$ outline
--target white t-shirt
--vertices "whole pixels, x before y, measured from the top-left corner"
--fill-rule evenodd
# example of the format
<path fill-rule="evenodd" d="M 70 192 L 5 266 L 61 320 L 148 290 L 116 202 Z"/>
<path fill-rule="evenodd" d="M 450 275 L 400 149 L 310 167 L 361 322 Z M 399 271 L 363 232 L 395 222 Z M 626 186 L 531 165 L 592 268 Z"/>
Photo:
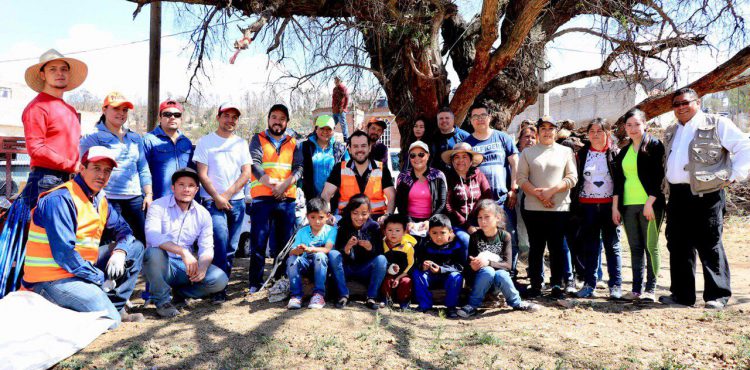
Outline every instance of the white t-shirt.
<path fill-rule="evenodd" d="M 250 155 L 247 141 L 238 136 L 233 135 L 229 138 L 223 138 L 214 133 L 210 133 L 199 140 L 196 146 L 193 161 L 207 165 L 208 169 L 208 176 L 214 187 L 219 193 L 223 193 L 228 188 L 241 176 L 241 167 L 244 165 L 251 165 L 252 161 Z M 235 200 L 244 199 L 244 194 L 241 188 L 230 200 Z M 201 186 L 200 195 L 204 198 L 212 198 Z"/>

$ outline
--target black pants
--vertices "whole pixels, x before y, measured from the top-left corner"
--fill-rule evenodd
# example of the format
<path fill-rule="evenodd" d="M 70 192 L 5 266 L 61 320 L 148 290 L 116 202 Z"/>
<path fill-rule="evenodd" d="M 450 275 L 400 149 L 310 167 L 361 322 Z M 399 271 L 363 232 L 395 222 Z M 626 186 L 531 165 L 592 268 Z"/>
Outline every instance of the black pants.
<path fill-rule="evenodd" d="M 563 246 L 565 230 L 570 212 L 544 211 L 524 211 L 523 216 L 528 231 L 530 248 L 529 253 L 529 276 L 532 288 L 540 288 L 544 280 L 543 264 L 545 247 L 549 249 L 551 277 L 550 281 L 552 286 L 563 287 L 565 264 L 566 263 Z"/>
<path fill-rule="evenodd" d="M 670 184 L 670 196 L 667 208 L 666 232 L 667 246 L 670 253 L 670 261 L 671 291 L 674 299 L 682 304 L 692 305 L 696 302 L 695 287 L 696 253 L 700 258 L 705 282 L 703 297 L 704 301 L 719 300 L 725 304 L 731 295 L 729 266 L 722 243 L 723 219 L 725 204 L 725 194 L 723 190 L 705 194 L 701 197 L 692 194 L 688 184 Z"/>

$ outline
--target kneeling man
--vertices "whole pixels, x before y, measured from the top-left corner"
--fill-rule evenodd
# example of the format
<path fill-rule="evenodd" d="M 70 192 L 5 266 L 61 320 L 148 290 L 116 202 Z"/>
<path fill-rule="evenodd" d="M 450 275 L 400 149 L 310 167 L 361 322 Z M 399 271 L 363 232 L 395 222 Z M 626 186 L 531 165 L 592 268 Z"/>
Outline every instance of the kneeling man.
<path fill-rule="evenodd" d="M 199 189 L 199 178 L 197 172 L 189 168 L 181 168 L 172 175 L 172 194 L 165 196 L 154 201 L 149 208 L 146 219 L 145 232 L 147 247 L 144 260 L 144 274 L 150 285 L 151 300 L 156 304 L 158 314 L 163 317 L 174 317 L 180 313 L 175 304 L 184 303 L 185 298 L 202 298 L 224 290 L 228 282 L 228 277 L 221 269 L 211 264 L 214 256 L 213 231 L 211 216 L 208 210 L 195 201 L 194 198 Z M 197 241 L 197 259 L 193 249 Z M 174 305 L 170 295 L 170 290 L 174 296 Z"/>
<path fill-rule="evenodd" d="M 114 208 L 110 208 L 102 191 L 108 182 L 113 168 L 117 166 L 114 155 L 107 147 L 93 146 L 81 158 L 82 170 L 75 178 L 41 194 L 36 207 L 32 213 L 27 245 L 23 282 L 24 287 L 37 293 L 59 306 L 80 312 L 106 311 L 105 316 L 115 321 L 109 329 L 114 329 L 123 321 L 143 321 L 143 314 L 126 314 L 124 307 L 134 288 L 142 265 L 144 245 L 135 239 L 129 226 Z M 100 241 L 105 230 L 114 236 L 115 243 L 100 246 Z"/>

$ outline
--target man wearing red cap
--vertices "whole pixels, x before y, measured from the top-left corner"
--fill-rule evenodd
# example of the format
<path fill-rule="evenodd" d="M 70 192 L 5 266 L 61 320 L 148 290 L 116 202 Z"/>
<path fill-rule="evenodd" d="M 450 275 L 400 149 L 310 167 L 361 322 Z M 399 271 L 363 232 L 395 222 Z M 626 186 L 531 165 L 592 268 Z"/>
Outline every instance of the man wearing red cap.
<path fill-rule="evenodd" d="M 104 311 L 107 318 L 114 320 L 111 329 L 116 328 L 121 321 L 143 321 L 143 316 L 139 314 L 128 314 L 123 307 L 134 289 L 142 264 L 144 245 L 134 238 L 131 229 L 115 209 L 110 208 L 106 199 L 101 191 L 107 184 L 113 169 L 117 164 L 110 149 L 95 145 L 83 154 L 81 172 L 71 180 L 40 195 L 38 205 L 32 212 L 24 269 L 23 285 L 62 307 L 81 312 Z M 109 245 L 99 246 L 103 231 L 111 232 L 116 242 Z"/>
<path fill-rule="evenodd" d="M 167 99 L 159 105 L 159 125 L 143 137 L 145 156 L 148 163 L 152 178 L 153 200 L 172 194 L 171 185 L 171 176 L 178 169 L 187 167 L 192 160 L 193 152 L 192 142 L 180 131 L 184 110 L 180 103 L 171 99 Z"/>
<path fill-rule="evenodd" d="M 68 180 L 71 174 L 78 170 L 80 127 L 80 121 L 74 108 L 62 100 L 64 92 L 74 89 L 83 83 L 87 75 L 87 65 L 77 59 L 65 57 L 54 49 L 50 49 L 41 56 L 39 62 L 26 69 L 25 78 L 28 86 L 39 94 L 27 105 L 22 114 L 27 151 L 31 158 L 31 171 L 22 195 L 23 202 L 31 209 L 36 205 L 39 194 Z"/>

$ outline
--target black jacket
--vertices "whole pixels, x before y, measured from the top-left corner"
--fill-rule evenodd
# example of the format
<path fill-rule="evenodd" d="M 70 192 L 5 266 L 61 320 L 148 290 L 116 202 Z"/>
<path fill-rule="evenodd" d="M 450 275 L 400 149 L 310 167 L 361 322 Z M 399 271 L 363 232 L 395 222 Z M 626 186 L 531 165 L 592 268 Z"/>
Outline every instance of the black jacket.
<path fill-rule="evenodd" d="M 665 174 L 663 162 L 665 148 L 660 140 L 645 132 L 638 151 L 637 163 L 638 177 L 647 195 L 656 197 L 654 205 L 655 211 L 663 210 L 665 205 L 665 197 L 662 192 L 661 187 Z M 622 163 L 633 142 L 631 142 L 621 150 L 615 159 L 616 163 L 613 174 L 614 186 L 614 195 L 618 195 L 619 201 L 618 207 L 622 213 L 624 187 L 625 179 L 622 167 Z"/>
<path fill-rule="evenodd" d="M 589 152 L 591 148 L 591 144 L 587 141 L 584 146 L 576 154 L 576 161 L 578 176 L 578 181 L 575 187 L 571 189 L 570 199 L 571 197 L 571 212 L 579 207 L 579 196 L 582 190 L 584 183 L 584 166 Z M 606 151 L 607 165 L 610 176 L 612 176 L 614 183 L 615 177 L 616 157 L 620 152 L 620 149 L 610 143 Z"/>
<path fill-rule="evenodd" d="M 432 203 L 431 215 L 445 213 L 445 209 L 447 196 L 447 186 L 446 179 L 443 173 L 436 169 L 428 167 L 428 171 L 425 175 L 429 186 Z M 416 180 L 413 169 L 407 172 L 400 172 L 398 179 L 398 183 L 396 189 L 396 210 L 402 214 L 408 215 L 409 193 Z"/>
<path fill-rule="evenodd" d="M 307 139 L 299 144 L 303 157 L 303 174 L 302 189 L 306 200 L 309 200 L 315 197 L 319 197 L 321 194 L 316 193 L 314 185 L 313 176 L 314 167 L 312 162 L 312 158 L 315 152 L 316 143 L 312 142 L 318 140 L 314 132 Z M 346 148 L 344 144 L 334 140 L 333 145 L 334 167 L 340 164 L 346 152 Z"/>

